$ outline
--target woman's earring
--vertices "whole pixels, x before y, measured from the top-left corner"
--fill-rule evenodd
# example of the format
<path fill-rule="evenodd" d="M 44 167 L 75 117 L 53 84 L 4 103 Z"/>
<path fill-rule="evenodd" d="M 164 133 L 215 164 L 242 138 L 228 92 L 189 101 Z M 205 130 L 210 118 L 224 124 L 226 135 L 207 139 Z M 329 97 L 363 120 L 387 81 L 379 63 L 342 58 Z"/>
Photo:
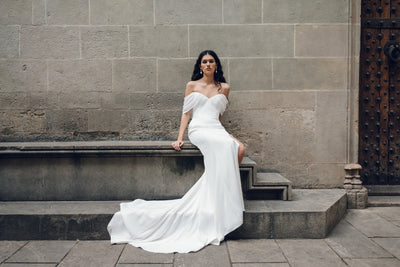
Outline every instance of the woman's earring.
<path fill-rule="evenodd" d="M 217 68 L 215 71 L 215 74 L 217 74 Z"/>
<path fill-rule="evenodd" d="M 200 75 L 203 75 L 203 72 L 201 68 L 200 71 Z"/>

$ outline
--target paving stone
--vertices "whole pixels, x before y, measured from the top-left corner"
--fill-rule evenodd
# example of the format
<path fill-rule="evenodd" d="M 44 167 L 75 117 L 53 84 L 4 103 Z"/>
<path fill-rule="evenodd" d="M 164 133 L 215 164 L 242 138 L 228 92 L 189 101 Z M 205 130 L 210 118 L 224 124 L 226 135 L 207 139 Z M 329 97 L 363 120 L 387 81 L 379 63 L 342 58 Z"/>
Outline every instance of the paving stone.
<path fill-rule="evenodd" d="M 250 240 L 228 241 L 227 244 L 232 263 L 236 262 L 241 263 L 274 262 L 287 262 L 281 250 L 274 240 L 270 239 L 261 239 L 257 240 Z"/>
<path fill-rule="evenodd" d="M 235 267 L 289 267 L 291 266 L 287 263 L 233 263 L 232 266 Z"/>
<path fill-rule="evenodd" d="M 19 249 L 27 243 L 26 241 L 0 241 L 0 263 L 7 259 L 8 258 L 12 255 Z"/>
<path fill-rule="evenodd" d="M 345 262 L 351 267 L 391 267 L 400 266 L 400 262 L 398 259 L 392 258 L 382 258 L 380 259 L 345 259 Z"/>
<path fill-rule="evenodd" d="M 357 229 L 369 237 L 400 237 L 400 228 L 379 216 L 368 209 L 363 210 L 349 210 L 347 215 L 345 219 Z"/>
<path fill-rule="evenodd" d="M 96 267 L 100 266 L 105 267 L 110 266 L 114 266 L 118 259 L 125 245 L 111 245 L 109 241 L 80 241 L 68 254 L 58 266 L 61 267 L 71 266 L 72 267 L 79 266 L 92 267 L 90 266 Z"/>
<path fill-rule="evenodd" d="M 304 239 L 300 240 L 276 240 L 282 250 L 290 265 L 298 267 L 322 266 L 326 267 L 330 266 L 335 267 L 342 266 L 346 266 L 340 257 L 326 244 L 324 240 L 317 240 L 313 239 L 311 240 Z"/>
<path fill-rule="evenodd" d="M 47 24 L 64 25 L 84 25 L 89 23 L 89 2 L 86 0 L 71 0 L 67 1 L 63 0 L 51 0 L 47 2 L 46 8 L 47 14 Z"/>
<path fill-rule="evenodd" d="M 210 245 L 206 247 L 195 253 L 175 254 L 174 266 L 179 267 L 188 266 L 193 267 L 216 266 L 221 267 L 230 266 L 229 257 L 228 252 L 226 247 L 226 243 L 222 243 L 220 246 Z"/>
<path fill-rule="evenodd" d="M 117 264 L 116 267 L 171 267 L 174 265 L 170 264 L 142 264 L 138 263 L 136 264 Z"/>
<path fill-rule="evenodd" d="M 373 242 L 351 225 L 345 220 L 342 220 L 334 229 L 326 240 L 326 241 L 333 250 L 335 250 L 338 255 L 343 258 L 370 258 L 387 257 L 391 257 L 391 255 Z"/>
<path fill-rule="evenodd" d="M 386 219 L 386 220 L 393 221 L 400 220 L 400 208 L 398 207 L 380 207 L 374 208 L 376 207 L 369 207 L 368 210 Z"/>
<path fill-rule="evenodd" d="M 15 254 L 6 261 L 8 263 L 13 262 L 22 263 L 20 262 L 39 263 L 56 263 L 62 260 L 62 259 L 71 249 L 76 243 L 76 241 L 47 241 L 31 241 L 25 246 Z"/>
<path fill-rule="evenodd" d="M 3 267 L 55 267 L 58 265 L 54 263 L 45 264 L 47 263 L 40 264 L 28 263 L 5 263 L 1 265 L 0 266 Z"/>
<path fill-rule="evenodd" d="M 382 247 L 387 251 L 399 259 L 400 259 L 400 238 L 373 238 L 372 240 L 378 244 Z"/>
<path fill-rule="evenodd" d="M 130 245 L 126 245 L 119 259 L 118 263 L 147 263 L 145 264 L 154 263 L 160 264 L 169 263 L 173 263 L 174 254 L 158 253 L 152 253 L 136 247 Z"/>
<path fill-rule="evenodd" d="M 134 25 L 153 24 L 154 19 L 153 10 L 153 1 L 143 0 L 120 0 L 116 1 L 100 0 L 90 0 L 90 15 L 91 13 L 90 22 L 91 24 L 112 25 Z"/>

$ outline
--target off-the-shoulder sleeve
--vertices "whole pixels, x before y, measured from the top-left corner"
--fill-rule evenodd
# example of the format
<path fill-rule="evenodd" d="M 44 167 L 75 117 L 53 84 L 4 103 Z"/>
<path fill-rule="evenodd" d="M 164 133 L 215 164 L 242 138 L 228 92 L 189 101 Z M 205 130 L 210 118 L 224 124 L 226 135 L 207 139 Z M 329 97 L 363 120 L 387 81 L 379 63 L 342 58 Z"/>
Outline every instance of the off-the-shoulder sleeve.
<path fill-rule="evenodd" d="M 197 105 L 199 98 L 195 96 L 197 95 L 192 93 L 184 97 L 184 101 L 183 106 L 182 113 L 185 113 L 191 110 Z"/>

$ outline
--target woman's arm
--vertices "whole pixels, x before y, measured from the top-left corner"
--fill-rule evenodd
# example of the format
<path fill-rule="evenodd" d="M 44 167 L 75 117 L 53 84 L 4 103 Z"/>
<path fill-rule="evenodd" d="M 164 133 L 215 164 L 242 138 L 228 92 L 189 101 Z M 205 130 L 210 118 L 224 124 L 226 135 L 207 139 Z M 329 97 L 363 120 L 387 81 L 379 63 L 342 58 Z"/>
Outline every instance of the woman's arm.
<path fill-rule="evenodd" d="M 221 87 L 222 94 L 224 94 L 228 100 L 229 93 L 230 91 L 230 87 L 229 84 L 226 83 L 222 83 L 221 85 L 222 89 Z M 221 121 L 222 115 L 220 113 L 219 117 L 220 122 Z"/>
<path fill-rule="evenodd" d="M 178 137 L 176 141 L 172 143 L 172 146 L 175 150 L 180 151 L 184 143 L 182 140 L 186 129 L 190 119 L 191 110 L 187 112 L 182 114 L 181 119 Z M 193 92 L 193 82 L 189 82 L 186 86 L 185 95 L 186 96 Z"/>

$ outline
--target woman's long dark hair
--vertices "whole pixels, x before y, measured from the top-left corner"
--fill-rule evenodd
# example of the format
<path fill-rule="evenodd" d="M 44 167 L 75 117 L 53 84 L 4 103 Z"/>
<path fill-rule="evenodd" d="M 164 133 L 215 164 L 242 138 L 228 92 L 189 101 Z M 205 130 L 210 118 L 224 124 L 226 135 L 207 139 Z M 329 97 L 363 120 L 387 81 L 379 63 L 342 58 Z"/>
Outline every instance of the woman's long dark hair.
<path fill-rule="evenodd" d="M 223 73 L 222 66 L 219 59 L 217 55 L 214 51 L 210 50 L 206 50 L 202 52 L 201 52 L 194 66 L 193 74 L 192 75 L 191 80 L 193 81 L 201 79 L 203 76 L 203 74 L 200 74 L 200 67 L 203 56 L 207 55 L 207 54 L 212 56 L 215 60 L 217 66 L 216 70 L 216 74 L 214 71 L 214 80 L 217 85 L 218 85 L 222 82 L 226 82 L 225 77 L 224 79 Z"/>

